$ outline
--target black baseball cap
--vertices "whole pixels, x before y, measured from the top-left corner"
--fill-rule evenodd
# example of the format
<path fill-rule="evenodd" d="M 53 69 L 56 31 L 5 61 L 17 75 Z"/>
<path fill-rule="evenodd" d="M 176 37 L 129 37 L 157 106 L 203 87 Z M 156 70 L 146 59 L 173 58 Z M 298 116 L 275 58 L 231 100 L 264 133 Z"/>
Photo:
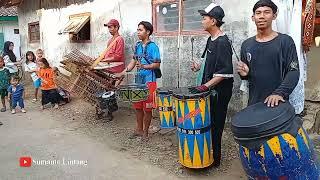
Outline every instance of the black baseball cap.
<path fill-rule="evenodd" d="M 218 21 L 224 24 L 223 19 L 225 15 L 224 10 L 218 5 L 214 3 L 211 3 L 208 7 L 203 10 L 198 10 L 199 13 L 203 16 L 209 16 L 214 18 Z"/>

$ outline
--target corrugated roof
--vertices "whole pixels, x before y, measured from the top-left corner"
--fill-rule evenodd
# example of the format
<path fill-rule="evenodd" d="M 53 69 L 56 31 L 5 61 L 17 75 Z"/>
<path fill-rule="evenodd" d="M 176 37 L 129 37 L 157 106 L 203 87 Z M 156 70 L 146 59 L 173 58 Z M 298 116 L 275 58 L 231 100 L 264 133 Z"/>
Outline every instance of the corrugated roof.
<path fill-rule="evenodd" d="M 21 4 L 23 0 L 0 0 L 0 6 L 10 7 L 11 6 L 17 6 Z"/>
<path fill-rule="evenodd" d="M 4 8 L 6 7 L 0 7 L 0 16 L 18 16 L 17 7 L 15 6 L 11 6 L 13 7 Z"/>

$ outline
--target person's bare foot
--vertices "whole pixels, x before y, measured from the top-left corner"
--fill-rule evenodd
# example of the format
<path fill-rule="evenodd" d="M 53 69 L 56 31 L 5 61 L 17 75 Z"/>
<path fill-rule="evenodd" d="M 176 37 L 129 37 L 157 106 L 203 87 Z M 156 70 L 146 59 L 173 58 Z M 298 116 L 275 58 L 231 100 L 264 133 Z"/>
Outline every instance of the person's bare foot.
<path fill-rule="evenodd" d="M 140 132 L 136 130 L 130 135 L 129 139 L 133 139 L 137 137 L 142 137 L 143 136 L 143 132 Z"/>
<path fill-rule="evenodd" d="M 148 140 L 149 142 L 149 136 L 148 131 L 146 132 L 144 132 L 142 137 L 143 141 L 147 142 Z"/>
<path fill-rule="evenodd" d="M 56 109 L 60 108 L 59 107 L 58 103 L 57 105 L 56 103 L 53 108 Z"/>

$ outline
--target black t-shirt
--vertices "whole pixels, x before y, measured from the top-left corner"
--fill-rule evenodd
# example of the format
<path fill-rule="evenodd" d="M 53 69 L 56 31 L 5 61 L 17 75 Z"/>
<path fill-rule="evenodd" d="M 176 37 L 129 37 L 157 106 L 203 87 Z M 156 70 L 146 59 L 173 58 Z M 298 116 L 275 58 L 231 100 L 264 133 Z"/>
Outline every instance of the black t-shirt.
<path fill-rule="evenodd" d="M 281 95 L 288 100 L 289 96 L 292 92 L 297 84 L 299 80 L 299 66 L 297 54 L 295 45 L 293 40 L 290 36 L 283 34 L 279 33 L 279 35 L 272 40 L 265 42 L 257 42 L 255 36 L 248 39 L 242 44 L 241 51 L 241 60 L 249 66 L 249 75 L 245 77 L 240 77 L 243 79 L 247 79 L 249 82 L 249 105 L 264 101 L 267 97 L 273 94 Z"/>
<path fill-rule="evenodd" d="M 220 36 L 213 40 L 209 36 L 207 43 L 205 52 L 207 53 L 207 55 L 205 63 L 204 72 L 202 82 L 202 84 L 204 84 L 211 80 L 213 77 L 218 76 L 228 78 L 220 82 L 216 87 L 220 86 L 227 82 L 233 83 L 233 73 L 232 54 L 232 50 L 231 45 L 227 36 L 225 34 L 224 36 Z"/>

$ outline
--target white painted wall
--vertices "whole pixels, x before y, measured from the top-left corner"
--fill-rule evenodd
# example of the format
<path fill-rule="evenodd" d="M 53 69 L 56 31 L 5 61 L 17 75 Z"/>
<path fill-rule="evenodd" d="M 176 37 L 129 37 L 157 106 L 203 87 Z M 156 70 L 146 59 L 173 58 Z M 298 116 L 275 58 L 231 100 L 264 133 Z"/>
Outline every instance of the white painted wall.
<path fill-rule="evenodd" d="M 96 57 L 105 49 L 106 43 L 110 36 L 107 28 L 102 25 L 110 19 L 115 18 L 119 20 L 121 26 L 120 30 L 125 39 L 127 56 L 132 52 L 130 50 L 137 38 L 135 34 L 138 23 L 143 20 L 152 22 L 152 0 L 96 0 L 78 5 L 71 5 L 67 7 L 59 9 L 43 9 L 35 11 L 30 9 L 36 9 L 37 4 L 32 0 L 28 0 L 28 3 L 25 1 L 19 10 L 19 23 L 21 31 L 22 51 L 33 50 L 40 48 L 44 49 L 45 55 L 49 61 L 53 66 L 57 66 L 62 59 L 63 55 L 68 53 L 75 48 L 92 57 Z M 155 40 L 159 45 L 162 61 L 161 67 L 165 76 L 159 81 L 159 85 L 172 86 L 182 86 L 192 85 L 196 75 L 190 71 L 191 54 L 190 34 L 177 37 L 156 37 Z M 217 0 L 224 10 L 226 15 L 224 20 L 226 23 L 223 28 L 231 39 L 239 54 L 241 43 L 248 38 L 249 26 L 251 19 L 253 5 L 252 1 L 236 0 Z M 58 35 L 59 30 L 65 25 L 71 15 L 86 12 L 91 12 L 91 29 L 92 43 L 70 43 L 68 35 Z M 27 42 L 28 35 L 28 28 L 27 23 L 40 21 L 41 38 L 40 43 L 31 44 Z M 201 35 L 193 35 L 196 39 L 195 54 L 200 56 L 204 48 L 207 36 Z M 235 110 L 242 106 L 242 103 L 234 103 Z M 234 88 L 238 94 L 239 77 Z M 235 101 L 239 101 L 240 95 L 237 95 Z"/>
<path fill-rule="evenodd" d="M 74 48 L 76 48 L 90 56 L 97 57 L 105 47 L 107 41 L 110 37 L 107 28 L 102 25 L 113 17 L 119 20 L 121 26 L 120 31 L 130 36 L 136 31 L 137 25 L 142 20 L 152 21 L 152 11 L 151 0 L 95 0 L 95 1 L 82 4 L 71 5 L 67 7 L 59 9 L 43 9 L 35 11 L 20 11 L 19 21 L 21 30 L 22 51 L 33 50 L 40 48 L 44 49 L 46 57 L 54 65 L 58 65 L 58 62 L 62 60 L 62 56 L 69 52 Z M 67 34 L 62 35 L 58 35 L 59 30 L 65 25 L 68 20 L 69 15 L 75 14 L 88 12 L 92 13 L 91 19 L 92 43 L 70 43 L 69 38 Z M 224 8 L 226 16 L 225 21 L 226 23 L 241 22 L 250 20 L 251 5 L 252 3 L 239 0 L 220 0 L 220 4 Z M 38 21 L 40 22 L 41 38 L 40 43 L 28 44 L 28 28 L 27 23 Z M 240 28 L 247 28 L 249 27 L 238 27 Z M 236 4 L 238 8 L 234 8 Z M 27 9 L 26 7 L 20 7 Z"/>
<path fill-rule="evenodd" d="M 31 50 L 35 50 L 38 48 L 43 48 L 46 56 L 51 63 L 55 66 L 62 60 L 62 56 L 70 52 L 74 48 L 76 48 L 88 55 L 96 58 L 105 48 L 108 39 L 111 37 L 107 28 L 102 25 L 114 17 L 119 20 L 121 26 L 120 31 L 122 32 L 136 32 L 137 24 L 142 20 L 151 21 L 151 0 L 96 0 L 94 1 L 79 5 L 71 5 L 65 8 L 59 9 L 39 10 L 36 12 L 26 12 L 22 15 L 19 18 L 23 39 L 23 51 Z M 91 35 L 92 43 L 70 43 L 68 34 L 58 35 L 59 30 L 62 29 L 67 22 L 70 15 L 76 14 L 86 12 L 91 12 Z M 31 44 L 27 42 L 27 37 L 28 29 L 27 24 L 38 20 L 40 24 L 41 38 L 40 43 Z"/>
<path fill-rule="evenodd" d="M 14 47 L 14 52 L 17 57 L 17 59 L 20 59 L 20 35 L 18 34 L 14 34 L 14 29 L 19 29 L 19 25 L 18 22 L 2 22 L 0 25 L 1 30 L 4 34 L 4 42 L 9 41 L 13 42 L 15 46 Z M 1 50 L 2 52 L 2 49 Z"/>

